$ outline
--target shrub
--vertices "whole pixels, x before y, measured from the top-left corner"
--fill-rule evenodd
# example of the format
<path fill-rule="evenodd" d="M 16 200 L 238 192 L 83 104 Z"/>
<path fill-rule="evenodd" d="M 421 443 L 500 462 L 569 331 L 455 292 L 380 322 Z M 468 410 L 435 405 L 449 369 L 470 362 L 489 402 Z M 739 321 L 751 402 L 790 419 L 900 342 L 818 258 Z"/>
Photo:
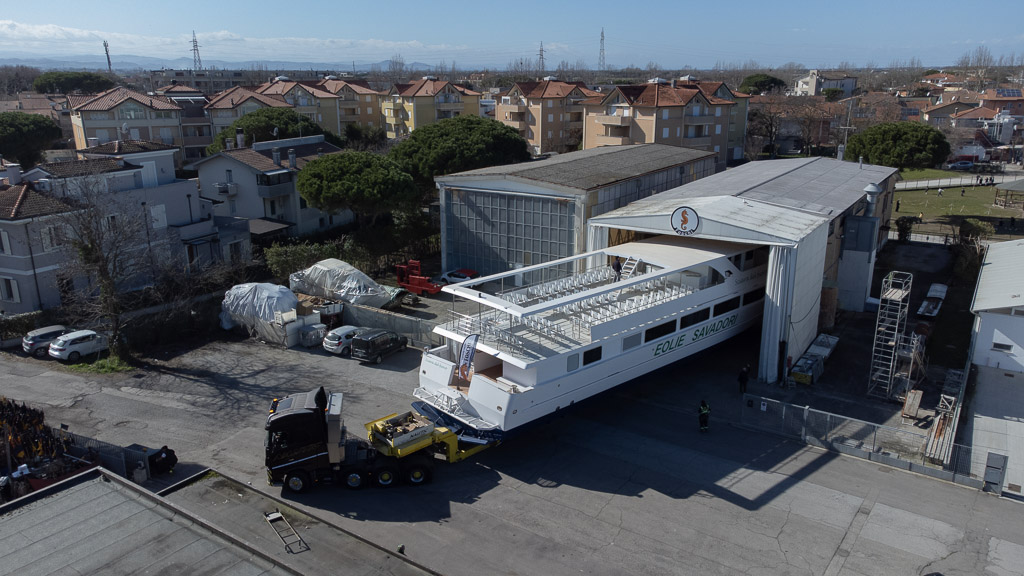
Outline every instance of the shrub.
<path fill-rule="evenodd" d="M 898 239 L 901 242 L 907 242 L 910 238 L 912 231 L 914 222 L 916 221 L 916 218 L 907 216 L 904 216 L 897 218 L 896 223 L 897 227 Z"/>

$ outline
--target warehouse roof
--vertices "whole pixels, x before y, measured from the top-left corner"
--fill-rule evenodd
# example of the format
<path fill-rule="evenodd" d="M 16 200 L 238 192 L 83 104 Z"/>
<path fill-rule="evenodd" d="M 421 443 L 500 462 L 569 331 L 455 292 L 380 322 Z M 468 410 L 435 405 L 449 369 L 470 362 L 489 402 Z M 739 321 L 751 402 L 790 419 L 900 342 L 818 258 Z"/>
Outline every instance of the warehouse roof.
<path fill-rule="evenodd" d="M 1019 265 L 1024 258 L 1024 240 L 1013 240 L 1005 242 L 990 244 L 987 249 L 984 261 L 981 268 L 973 302 L 971 308 L 972 312 L 1024 306 L 1024 269 Z"/>

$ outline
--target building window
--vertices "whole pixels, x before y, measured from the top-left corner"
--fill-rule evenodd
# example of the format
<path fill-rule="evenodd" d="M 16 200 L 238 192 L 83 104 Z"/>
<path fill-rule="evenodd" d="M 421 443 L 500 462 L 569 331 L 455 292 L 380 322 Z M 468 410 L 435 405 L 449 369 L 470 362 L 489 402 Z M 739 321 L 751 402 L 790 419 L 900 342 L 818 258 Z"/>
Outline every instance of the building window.
<path fill-rule="evenodd" d="M 548 108 L 553 108 L 553 100 L 547 100 Z"/>
<path fill-rule="evenodd" d="M 553 114 L 548 113 L 548 122 L 553 122 Z"/>
<path fill-rule="evenodd" d="M 992 347 L 993 350 L 997 350 L 1007 352 L 1011 352 L 1013 349 L 1013 344 L 1005 343 L 993 342 Z"/>
<path fill-rule="evenodd" d="M 667 108 L 662 110 L 662 119 L 666 120 L 669 119 L 669 111 Z"/>
<path fill-rule="evenodd" d="M 720 124 L 715 126 L 715 131 L 716 135 L 717 135 L 721 134 L 721 130 L 722 126 Z"/>
<path fill-rule="evenodd" d="M 721 108 L 722 107 L 718 106 L 715 109 L 715 115 L 716 117 L 720 117 L 721 115 Z"/>
<path fill-rule="evenodd" d="M 13 253 L 12 251 L 8 233 L 5 231 L 0 231 L 0 254 L 4 254 L 9 255 Z"/>
<path fill-rule="evenodd" d="M 669 129 L 670 128 L 667 127 L 663 128 L 662 138 L 666 138 L 665 139 L 669 138 Z"/>
<path fill-rule="evenodd" d="M 19 293 L 17 281 L 9 277 L 0 277 L 0 300 L 17 303 L 20 303 L 20 293 Z"/>

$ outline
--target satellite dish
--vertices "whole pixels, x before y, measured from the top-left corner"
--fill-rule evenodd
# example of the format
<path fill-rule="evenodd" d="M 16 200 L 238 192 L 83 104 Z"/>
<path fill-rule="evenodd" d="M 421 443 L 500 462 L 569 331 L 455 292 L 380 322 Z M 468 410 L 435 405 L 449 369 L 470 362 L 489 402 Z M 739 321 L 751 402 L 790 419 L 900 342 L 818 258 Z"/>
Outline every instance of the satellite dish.
<path fill-rule="evenodd" d="M 129 132 L 129 127 L 127 123 L 126 122 L 122 124 L 121 129 L 122 134 L 128 134 Z"/>

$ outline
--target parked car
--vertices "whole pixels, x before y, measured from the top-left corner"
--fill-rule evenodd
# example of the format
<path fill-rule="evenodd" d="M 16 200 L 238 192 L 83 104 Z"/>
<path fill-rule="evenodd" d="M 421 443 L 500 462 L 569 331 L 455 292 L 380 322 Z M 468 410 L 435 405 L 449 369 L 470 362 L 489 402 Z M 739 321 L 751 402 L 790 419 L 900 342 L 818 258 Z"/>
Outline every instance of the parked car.
<path fill-rule="evenodd" d="M 58 336 L 49 346 L 49 356 L 76 363 L 84 355 L 97 354 L 108 349 L 108 340 L 106 336 L 91 330 L 81 330 Z"/>
<path fill-rule="evenodd" d="M 332 330 L 326 335 L 323 341 L 323 348 L 327 351 L 333 354 L 339 354 L 344 357 L 351 355 L 351 341 L 354 336 L 362 331 L 366 331 L 366 328 L 346 325 Z"/>
<path fill-rule="evenodd" d="M 22 346 L 25 353 L 32 355 L 38 358 L 43 358 L 47 356 L 48 348 L 50 343 L 59 336 L 73 332 L 73 328 L 66 327 L 62 325 L 53 325 L 33 330 L 27 333 L 22 342 Z"/>
<path fill-rule="evenodd" d="M 478 278 L 480 276 L 478 272 L 474 270 L 463 268 L 446 272 L 438 278 L 438 283 L 445 284 L 453 284 L 463 282 L 467 280 Z"/>
<path fill-rule="evenodd" d="M 372 329 L 359 333 L 353 337 L 351 343 L 351 354 L 353 358 L 366 362 L 381 363 L 385 355 L 404 349 L 408 343 L 407 338 L 392 331 L 377 329 Z"/>
<path fill-rule="evenodd" d="M 974 163 L 971 161 L 962 160 L 964 161 L 959 161 L 949 164 L 948 167 L 950 170 L 961 171 L 971 171 L 974 167 Z"/>

